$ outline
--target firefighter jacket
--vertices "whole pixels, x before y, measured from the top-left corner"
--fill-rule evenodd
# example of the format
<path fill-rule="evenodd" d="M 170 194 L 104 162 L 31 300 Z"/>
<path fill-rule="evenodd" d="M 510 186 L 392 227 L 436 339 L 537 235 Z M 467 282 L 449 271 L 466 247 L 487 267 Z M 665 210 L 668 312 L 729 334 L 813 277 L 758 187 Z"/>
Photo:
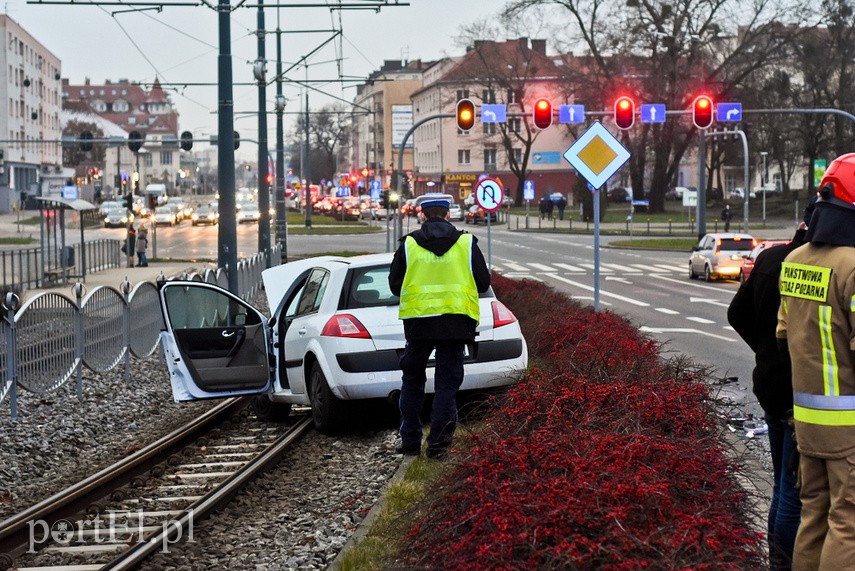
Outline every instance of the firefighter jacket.
<path fill-rule="evenodd" d="M 855 452 L 855 370 L 851 353 L 855 348 L 855 247 L 809 243 L 793 251 L 783 262 L 779 284 L 781 296 L 776 337 L 786 339 L 792 365 L 794 416 L 799 451 L 810 456 L 830 459 L 847 457 Z"/>
<path fill-rule="evenodd" d="M 411 251 L 420 251 L 440 259 L 449 256 L 447 264 L 458 256 L 464 260 L 455 273 L 465 271 L 468 275 L 465 280 L 473 279 L 476 292 L 486 292 L 490 285 L 490 273 L 475 237 L 458 229 L 452 224 L 441 218 L 430 218 L 422 224 L 421 228 L 403 237 L 395 254 L 390 268 L 389 281 L 391 293 L 401 296 L 402 315 L 406 340 L 455 340 L 474 341 L 476 334 L 477 317 L 471 315 L 471 298 L 465 303 L 470 309 L 445 308 L 454 311 L 449 313 L 436 310 L 430 311 L 430 316 L 408 316 L 405 280 L 415 277 L 416 281 L 443 278 L 443 271 L 434 276 L 429 274 L 417 277 L 419 270 L 413 262 Z M 446 300 L 439 303 L 458 303 L 462 300 L 452 301 L 450 295 L 443 295 Z M 456 253 L 451 252 L 457 247 Z"/>

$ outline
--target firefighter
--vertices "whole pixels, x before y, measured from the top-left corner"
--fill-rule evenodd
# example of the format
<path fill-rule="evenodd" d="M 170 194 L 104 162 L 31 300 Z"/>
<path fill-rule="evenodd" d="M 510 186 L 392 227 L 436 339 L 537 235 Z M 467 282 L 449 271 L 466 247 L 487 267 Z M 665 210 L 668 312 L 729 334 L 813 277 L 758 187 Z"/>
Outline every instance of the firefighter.
<path fill-rule="evenodd" d="M 855 558 L 855 408 L 855 152 L 837 158 L 831 163 L 820 184 L 819 195 L 806 238 L 808 243 L 790 253 L 783 262 L 779 284 L 781 296 L 776 333 L 781 349 L 789 352 L 792 366 L 793 412 L 799 460 L 798 477 L 802 506 L 801 521 L 796 537 L 792 568 L 796 571 L 850 569 Z"/>

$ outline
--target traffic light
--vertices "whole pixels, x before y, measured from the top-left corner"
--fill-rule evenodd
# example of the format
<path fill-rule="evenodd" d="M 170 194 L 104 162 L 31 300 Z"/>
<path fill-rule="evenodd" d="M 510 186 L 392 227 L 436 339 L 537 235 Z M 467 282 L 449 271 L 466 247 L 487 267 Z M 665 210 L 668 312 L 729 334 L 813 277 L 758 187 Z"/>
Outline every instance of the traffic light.
<path fill-rule="evenodd" d="M 192 149 L 193 143 L 193 134 L 189 131 L 185 131 L 181 133 L 180 139 L 181 139 L 180 143 L 180 147 L 182 150 L 189 151 Z"/>
<path fill-rule="evenodd" d="M 458 128 L 463 131 L 470 131 L 474 125 L 475 119 L 475 107 L 473 102 L 468 99 L 460 99 L 457 104 L 457 111 L 456 115 Z"/>
<path fill-rule="evenodd" d="M 236 150 L 239 148 L 240 144 L 240 136 L 238 132 L 234 130 L 234 149 Z"/>
<path fill-rule="evenodd" d="M 90 141 L 94 138 L 90 131 L 84 131 L 79 134 L 80 144 L 80 149 L 85 152 L 91 151 L 93 147 L 93 143 Z"/>
<path fill-rule="evenodd" d="M 123 204 L 126 209 L 130 211 L 133 211 L 133 196 L 132 194 L 128 194 L 124 196 Z"/>
<path fill-rule="evenodd" d="M 635 119 L 635 102 L 629 97 L 623 96 L 614 101 L 614 119 L 618 128 L 623 129 L 629 129 L 634 125 Z"/>
<path fill-rule="evenodd" d="M 533 121 L 535 126 L 539 129 L 545 129 L 551 126 L 553 119 L 553 109 L 551 101 L 546 98 L 539 98 L 534 102 L 533 109 Z"/>
<path fill-rule="evenodd" d="M 131 151 L 135 153 L 139 151 L 142 147 L 144 138 L 142 134 L 138 131 L 133 131 L 128 134 L 128 146 Z"/>
<path fill-rule="evenodd" d="M 692 116 L 694 125 L 699 129 L 705 129 L 711 127 L 713 120 L 713 101 L 709 96 L 701 95 L 696 97 L 692 104 Z"/>

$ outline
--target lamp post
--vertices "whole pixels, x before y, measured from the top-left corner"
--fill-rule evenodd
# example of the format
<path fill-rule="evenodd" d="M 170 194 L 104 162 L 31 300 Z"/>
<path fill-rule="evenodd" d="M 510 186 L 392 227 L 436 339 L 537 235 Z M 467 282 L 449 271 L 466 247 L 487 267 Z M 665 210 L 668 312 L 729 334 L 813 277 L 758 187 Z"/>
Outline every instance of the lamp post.
<path fill-rule="evenodd" d="M 269 268 L 271 264 L 270 233 L 270 205 L 268 179 L 267 121 L 266 112 L 266 84 L 265 36 L 263 0 L 259 0 L 258 5 L 257 20 L 258 26 L 257 35 L 258 57 L 253 68 L 254 76 L 258 84 L 258 197 L 259 213 L 258 251 L 265 254 L 265 267 Z"/>

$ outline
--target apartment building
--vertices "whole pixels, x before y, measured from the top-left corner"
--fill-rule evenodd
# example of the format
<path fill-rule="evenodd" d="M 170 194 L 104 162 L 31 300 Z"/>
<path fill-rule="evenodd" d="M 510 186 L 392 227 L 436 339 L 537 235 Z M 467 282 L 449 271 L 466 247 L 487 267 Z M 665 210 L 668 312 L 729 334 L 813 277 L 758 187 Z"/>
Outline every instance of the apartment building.
<path fill-rule="evenodd" d="M 60 97 L 61 77 L 61 63 L 59 58 L 48 50 L 8 15 L 0 14 L 0 32 L 4 41 L 0 56 L 0 133 L 2 158 L 0 162 L 0 212 L 6 213 L 26 201 L 28 197 L 40 194 L 40 185 L 51 178 L 62 179 L 61 124 L 61 101 Z"/>

